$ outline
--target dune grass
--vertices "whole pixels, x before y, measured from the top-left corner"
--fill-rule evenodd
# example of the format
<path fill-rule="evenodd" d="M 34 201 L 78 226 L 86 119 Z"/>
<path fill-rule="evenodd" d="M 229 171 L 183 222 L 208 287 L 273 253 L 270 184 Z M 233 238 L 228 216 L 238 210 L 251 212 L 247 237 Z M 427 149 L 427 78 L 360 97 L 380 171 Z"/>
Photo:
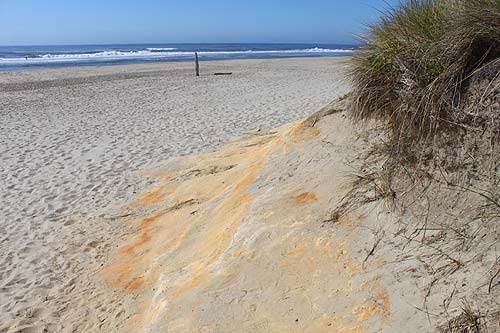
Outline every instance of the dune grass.
<path fill-rule="evenodd" d="M 476 229 L 498 232 L 500 211 L 500 0 L 408 0 L 384 12 L 379 22 L 368 27 L 368 33 L 364 38 L 365 46 L 354 56 L 351 74 L 353 85 L 351 97 L 350 117 L 359 122 L 375 119 L 377 127 L 368 132 L 365 141 L 368 153 L 360 159 L 364 163 L 352 176 L 352 189 L 332 214 L 332 221 L 345 212 L 375 200 L 384 199 L 404 217 L 401 229 L 397 234 L 416 245 L 415 252 L 429 251 L 432 282 L 429 286 L 427 294 L 436 286 L 445 286 L 440 280 L 446 279 L 447 283 L 457 285 L 478 259 L 476 251 L 497 257 L 488 251 L 499 241 L 493 237 L 488 241 L 484 238 L 487 233 L 463 233 L 474 225 Z M 467 305 L 462 310 L 438 319 L 437 332 L 483 332 L 488 327 L 498 328 L 499 310 L 490 306 L 486 298 L 497 299 L 500 288 L 494 289 L 500 275 L 496 260 L 493 268 L 482 268 L 488 281 L 488 297 L 474 298 L 475 310 Z M 466 298 L 473 283 L 468 283 L 454 290 L 450 299 L 454 297 Z M 439 238 L 428 237 L 428 225 L 440 228 Z"/>
<path fill-rule="evenodd" d="M 471 125 L 471 120 L 464 110 L 462 95 L 466 91 L 471 78 L 485 71 L 497 73 L 497 80 L 500 67 L 500 0 L 409 0 L 398 7 L 386 10 L 379 23 L 369 26 L 369 32 L 365 39 L 366 46 L 358 52 L 354 59 L 352 78 L 354 83 L 352 117 L 356 120 L 375 118 L 386 120 L 394 149 L 400 153 L 415 143 L 432 139 L 442 130 Z"/>

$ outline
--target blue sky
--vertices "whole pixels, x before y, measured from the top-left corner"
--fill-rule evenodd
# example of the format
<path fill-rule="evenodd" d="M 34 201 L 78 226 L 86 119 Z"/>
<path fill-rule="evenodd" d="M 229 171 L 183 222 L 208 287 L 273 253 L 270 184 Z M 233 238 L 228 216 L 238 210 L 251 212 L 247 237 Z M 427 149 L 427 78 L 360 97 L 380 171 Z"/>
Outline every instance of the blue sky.
<path fill-rule="evenodd" d="M 0 0 L 0 45 L 68 44 L 117 43 L 209 43 L 213 42 L 304 43 L 352 43 L 354 39 L 351 34 L 362 31 L 362 23 L 372 22 L 379 16 L 378 9 L 397 4 L 400 0 L 186 0 Z"/>

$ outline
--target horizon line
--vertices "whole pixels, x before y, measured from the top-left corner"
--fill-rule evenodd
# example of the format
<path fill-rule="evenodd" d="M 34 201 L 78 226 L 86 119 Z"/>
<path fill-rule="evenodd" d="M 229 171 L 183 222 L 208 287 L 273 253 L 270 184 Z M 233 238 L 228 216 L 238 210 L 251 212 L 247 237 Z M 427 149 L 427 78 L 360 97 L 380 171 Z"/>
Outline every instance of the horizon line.
<path fill-rule="evenodd" d="M 111 42 L 107 43 L 65 43 L 57 44 L 49 43 L 45 44 L 41 43 L 29 44 L 0 44 L 0 47 L 12 47 L 35 46 L 89 46 L 112 45 L 175 45 L 204 45 L 217 44 L 221 45 L 226 44 L 236 44 L 249 45 L 253 44 L 270 45 L 313 45 L 317 44 L 328 45 L 338 45 L 353 46 L 362 45 L 363 43 L 359 42 L 347 43 L 325 42 Z"/>

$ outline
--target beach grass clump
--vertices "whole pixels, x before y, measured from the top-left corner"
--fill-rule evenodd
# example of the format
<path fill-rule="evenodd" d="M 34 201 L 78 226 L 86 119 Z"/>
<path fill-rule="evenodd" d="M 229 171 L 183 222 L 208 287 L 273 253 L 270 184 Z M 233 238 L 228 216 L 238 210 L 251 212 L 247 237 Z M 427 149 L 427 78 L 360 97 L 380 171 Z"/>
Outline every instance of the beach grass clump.
<path fill-rule="evenodd" d="M 410 0 L 397 7 L 386 10 L 378 23 L 369 26 L 369 34 L 364 38 L 365 46 L 355 55 L 352 72 L 353 86 L 353 105 L 351 115 L 355 120 L 363 120 L 375 118 L 386 120 L 393 147 L 399 153 L 409 149 L 417 143 L 434 139 L 441 132 L 477 125 L 477 113 L 471 116 L 468 106 L 464 104 L 464 97 L 470 84 L 475 77 L 488 73 L 491 81 L 499 81 L 498 74 L 500 67 L 500 0 Z M 485 86 L 484 90 L 492 88 L 491 84 Z"/>
<path fill-rule="evenodd" d="M 409 0 L 384 12 L 379 22 L 370 26 L 363 47 L 354 55 L 351 74 L 353 85 L 350 112 L 351 118 L 358 122 L 376 125 L 367 134 L 365 141 L 367 154 L 360 159 L 363 163 L 353 178 L 352 189 L 334 213 L 333 219 L 345 211 L 382 198 L 400 213 L 400 229 L 395 234 L 415 245 L 416 257 L 424 256 L 431 280 L 424 302 L 439 304 L 454 310 L 452 318 L 446 311 L 446 317 L 438 318 L 438 332 L 481 332 L 492 326 L 492 331 L 498 331 L 498 308 L 490 305 L 489 299 L 498 299 L 500 291 L 498 261 L 484 269 L 477 266 L 478 253 L 494 256 L 491 245 L 498 243 L 500 208 L 500 0 Z M 467 305 L 460 312 L 451 298 L 465 299 L 470 295 L 479 295 L 484 286 L 472 282 L 478 278 L 469 273 L 475 270 L 488 279 L 488 296 L 474 297 L 474 312 Z M 448 285 L 458 286 L 447 298 L 435 297 L 431 291 Z M 464 278 L 470 281 L 462 284 Z"/>

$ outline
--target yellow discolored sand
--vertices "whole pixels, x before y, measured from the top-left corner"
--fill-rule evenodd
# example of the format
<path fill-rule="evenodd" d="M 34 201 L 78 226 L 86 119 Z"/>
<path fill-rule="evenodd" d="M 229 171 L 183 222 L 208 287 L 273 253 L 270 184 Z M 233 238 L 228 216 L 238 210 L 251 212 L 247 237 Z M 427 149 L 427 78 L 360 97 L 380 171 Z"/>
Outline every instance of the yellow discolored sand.
<path fill-rule="evenodd" d="M 213 153 L 170 160 L 163 168 L 151 172 L 157 179 L 154 189 L 140 195 L 127 209 L 142 210 L 145 217 L 137 221 L 138 229 L 117 252 L 102 273 L 110 287 L 136 295 L 137 305 L 134 313 L 123 327 L 123 331 L 148 332 L 152 330 L 178 332 L 284 332 L 371 332 L 375 328 L 387 331 L 393 321 L 390 297 L 379 276 L 371 271 L 380 267 L 380 259 L 372 261 L 368 270 L 362 267 L 363 256 L 359 254 L 360 246 L 366 243 L 359 232 L 357 236 L 352 231 L 367 217 L 363 215 L 344 216 L 336 227 L 322 225 L 317 217 L 328 213 L 328 193 L 340 187 L 342 177 L 307 169 L 307 157 L 323 152 L 326 147 L 321 143 L 328 135 L 321 132 L 321 123 L 305 121 L 284 126 L 274 132 L 249 134 L 250 139 L 230 143 Z M 333 127 L 343 132 L 336 134 L 338 148 L 347 147 L 348 143 L 343 136 L 347 131 L 341 129 L 344 121 L 339 114 L 327 118 L 337 122 Z M 334 162 L 343 157 L 332 155 L 324 160 Z M 299 157 L 302 162 L 290 169 L 290 163 Z M 290 177 L 285 180 L 278 178 L 288 171 Z M 338 162 L 337 173 L 344 167 Z"/>

